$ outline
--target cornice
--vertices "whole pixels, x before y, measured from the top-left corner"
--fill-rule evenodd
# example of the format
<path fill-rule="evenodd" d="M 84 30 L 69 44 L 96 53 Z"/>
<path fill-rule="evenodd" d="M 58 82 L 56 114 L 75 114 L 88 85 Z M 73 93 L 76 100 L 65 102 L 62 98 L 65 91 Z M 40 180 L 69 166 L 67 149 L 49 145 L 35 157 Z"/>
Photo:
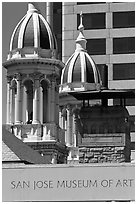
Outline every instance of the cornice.
<path fill-rule="evenodd" d="M 59 68 L 61 70 L 64 68 L 65 64 L 61 61 L 57 59 L 43 58 L 21 58 L 19 59 L 12 59 L 8 60 L 2 64 L 4 68 L 8 69 L 10 66 L 26 64 L 30 64 L 45 65 L 50 65 L 55 66 Z"/>
<path fill-rule="evenodd" d="M 64 145 L 59 142 L 55 141 L 45 141 L 47 142 L 43 141 L 38 141 L 40 142 L 24 142 L 26 143 L 34 149 L 36 150 L 38 149 L 40 150 L 51 151 L 52 153 L 53 149 L 63 153 L 68 154 L 68 150 L 69 151 L 67 147 L 67 146 Z"/>

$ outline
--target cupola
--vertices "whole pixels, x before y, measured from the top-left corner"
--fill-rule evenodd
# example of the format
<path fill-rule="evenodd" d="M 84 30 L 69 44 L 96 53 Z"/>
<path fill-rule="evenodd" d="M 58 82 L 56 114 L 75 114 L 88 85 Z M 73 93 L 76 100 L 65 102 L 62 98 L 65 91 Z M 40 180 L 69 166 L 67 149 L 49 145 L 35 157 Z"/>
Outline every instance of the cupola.
<path fill-rule="evenodd" d="M 79 34 L 76 40 L 76 50 L 68 60 L 65 65 L 64 69 L 62 71 L 61 79 L 60 92 L 80 91 L 95 90 L 99 90 L 101 87 L 101 80 L 99 72 L 97 66 L 94 61 L 89 55 L 86 50 L 86 44 L 87 42 L 85 38 L 83 33 L 84 27 L 82 21 L 83 16 L 81 12 L 80 17 L 80 19 Z"/>
<path fill-rule="evenodd" d="M 8 57 L 8 61 L 9 59 L 18 58 L 28 58 L 32 57 L 35 58 L 39 57 L 46 58 L 56 58 L 57 52 L 57 44 L 55 36 L 50 26 L 46 20 L 45 19 L 34 6 L 32 3 L 28 3 L 28 9 L 27 13 L 20 21 L 15 28 L 11 37 L 10 45 L 10 49 Z"/>

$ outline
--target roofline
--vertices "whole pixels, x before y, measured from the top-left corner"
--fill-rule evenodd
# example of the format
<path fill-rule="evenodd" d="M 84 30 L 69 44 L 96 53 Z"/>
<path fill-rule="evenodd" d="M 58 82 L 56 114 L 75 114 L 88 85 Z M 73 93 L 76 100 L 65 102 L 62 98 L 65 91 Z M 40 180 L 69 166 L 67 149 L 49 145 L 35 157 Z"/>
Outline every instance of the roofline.
<path fill-rule="evenodd" d="M 74 97 L 78 100 L 87 100 L 102 99 L 107 98 L 105 99 L 124 98 L 135 98 L 135 95 L 134 90 L 130 90 L 118 89 L 119 90 L 111 89 L 105 89 L 105 90 L 89 91 L 79 91 L 81 92 L 72 91 L 67 93 L 71 95 Z"/>

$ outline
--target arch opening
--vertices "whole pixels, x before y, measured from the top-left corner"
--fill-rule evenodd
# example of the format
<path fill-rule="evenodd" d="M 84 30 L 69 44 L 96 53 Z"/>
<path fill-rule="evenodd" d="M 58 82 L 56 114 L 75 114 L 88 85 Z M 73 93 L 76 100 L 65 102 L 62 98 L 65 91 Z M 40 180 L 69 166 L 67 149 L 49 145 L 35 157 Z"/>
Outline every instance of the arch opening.
<path fill-rule="evenodd" d="M 41 103 L 42 108 L 41 112 L 42 116 L 41 117 L 43 121 L 43 123 L 45 123 L 49 122 L 49 84 L 47 80 L 43 79 L 41 82 L 41 91 L 42 89 L 41 101 L 42 105 Z"/>
<path fill-rule="evenodd" d="M 33 119 L 33 83 L 31 79 L 26 79 L 28 80 L 25 80 L 23 84 L 24 86 L 24 98 L 23 96 L 24 101 L 23 110 L 24 108 L 23 114 L 24 112 L 23 117 L 23 121 L 28 124 L 31 124 Z"/>

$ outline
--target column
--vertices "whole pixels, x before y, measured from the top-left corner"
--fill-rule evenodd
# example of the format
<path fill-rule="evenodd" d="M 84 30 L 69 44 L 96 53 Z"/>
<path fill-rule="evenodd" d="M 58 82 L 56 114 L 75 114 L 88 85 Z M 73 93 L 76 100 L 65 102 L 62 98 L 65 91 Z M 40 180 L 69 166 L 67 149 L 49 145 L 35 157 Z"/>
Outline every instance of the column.
<path fill-rule="evenodd" d="M 26 90 L 27 92 L 26 87 L 23 87 L 23 99 L 22 112 L 23 123 L 26 123 L 27 119 L 28 121 L 27 114 L 27 95 Z"/>
<path fill-rule="evenodd" d="M 42 125 L 43 123 L 43 90 L 41 86 L 40 88 L 40 121 Z"/>
<path fill-rule="evenodd" d="M 11 104 L 10 99 L 10 84 L 11 80 L 8 76 L 7 79 L 7 114 L 6 118 L 7 116 L 6 120 L 6 124 L 10 124 L 11 120 L 10 122 L 10 102 Z"/>
<path fill-rule="evenodd" d="M 21 83 L 21 79 L 19 77 L 17 80 L 17 89 L 16 102 L 15 107 L 16 105 L 15 118 L 15 123 L 17 124 L 21 124 L 22 122 L 22 107 L 23 93 L 23 87 Z"/>
<path fill-rule="evenodd" d="M 51 106 L 51 86 L 49 84 L 48 89 L 48 122 L 51 122 L 51 109 L 52 111 Z"/>
<path fill-rule="evenodd" d="M 66 130 L 65 131 L 65 143 L 67 143 L 67 130 L 66 132 L 67 128 L 67 114 L 65 106 L 62 110 L 62 129 Z"/>
<path fill-rule="evenodd" d="M 55 109 L 56 105 L 55 98 L 55 81 L 53 80 L 51 84 L 51 122 L 55 122 Z"/>
<path fill-rule="evenodd" d="M 72 145 L 72 112 L 71 107 L 69 104 L 67 107 L 67 145 L 70 146 Z"/>
<path fill-rule="evenodd" d="M 77 115 L 73 114 L 74 128 L 73 132 L 74 130 L 73 135 L 73 146 L 76 147 L 77 145 L 77 121 L 76 116 Z"/>
<path fill-rule="evenodd" d="M 15 121 L 15 89 L 16 88 L 12 87 L 10 89 L 10 123 L 12 123 L 12 125 Z"/>
<path fill-rule="evenodd" d="M 62 107 L 59 107 L 59 125 L 63 130 L 62 121 Z"/>
<path fill-rule="evenodd" d="M 78 131 L 77 127 L 78 113 L 79 110 L 77 108 L 73 108 L 73 112 L 72 110 L 73 114 L 73 119 L 74 123 L 73 124 L 73 146 L 76 147 L 78 146 Z"/>
<path fill-rule="evenodd" d="M 56 92 L 55 90 L 56 96 L 56 101 L 55 99 L 56 103 L 56 107 L 55 111 L 56 123 L 57 124 L 59 125 L 59 88 L 57 84 L 56 88 Z"/>
<path fill-rule="evenodd" d="M 31 123 L 35 124 L 39 124 L 40 122 L 40 113 L 39 115 L 40 109 L 39 105 L 40 91 L 40 83 L 38 78 L 35 78 L 34 84 L 34 88 L 33 103 L 33 122 Z"/>

